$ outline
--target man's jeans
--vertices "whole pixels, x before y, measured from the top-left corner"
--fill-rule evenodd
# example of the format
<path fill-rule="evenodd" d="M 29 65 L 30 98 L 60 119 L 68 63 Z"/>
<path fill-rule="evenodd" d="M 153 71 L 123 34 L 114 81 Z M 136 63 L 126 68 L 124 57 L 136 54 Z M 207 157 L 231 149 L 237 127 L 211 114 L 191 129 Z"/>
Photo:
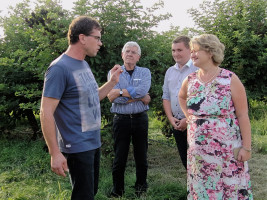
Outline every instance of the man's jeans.
<path fill-rule="evenodd" d="M 136 191 L 146 191 L 147 187 L 147 181 L 146 183 L 148 165 L 147 160 L 148 138 L 148 117 L 146 112 L 141 113 L 136 116 L 122 115 L 115 115 L 113 121 L 113 129 L 114 147 L 115 155 L 112 172 L 113 178 L 113 193 L 117 194 L 121 196 L 124 192 L 124 176 L 129 149 L 130 143 L 132 139 L 133 146 L 134 156 L 136 167 L 136 180 L 135 187 Z"/>
<path fill-rule="evenodd" d="M 72 187 L 72 191 L 71 200 L 94 200 L 94 196 L 97 192 L 98 188 L 99 173 L 100 161 L 100 149 L 97 149 L 88 151 L 85 152 L 68 154 L 64 153 L 65 157 L 66 157 L 69 170 Z"/>
<path fill-rule="evenodd" d="M 187 130 L 183 131 L 181 131 L 173 129 L 173 134 L 176 141 L 177 146 L 180 157 L 183 165 L 184 165 L 185 169 L 187 169 Z"/>

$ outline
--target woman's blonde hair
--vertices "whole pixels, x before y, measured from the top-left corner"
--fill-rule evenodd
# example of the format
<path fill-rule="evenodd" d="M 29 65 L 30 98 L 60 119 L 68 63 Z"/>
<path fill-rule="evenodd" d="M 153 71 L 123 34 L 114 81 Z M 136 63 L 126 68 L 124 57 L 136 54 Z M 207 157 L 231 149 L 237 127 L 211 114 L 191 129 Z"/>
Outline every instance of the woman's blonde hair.
<path fill-rule="evenodd" d="M 194 44 L 197 44 L 200 48 L 200 50 L 203 50 L 212 54 L 212 60 L 215 65 L 220 65 L 222 62 L 224 58 L 224 53 L 225 47 L 220 41 L 217 36 L 216 36 L 212 34 L 203 34 L 199 36 L 197 36 L 192 38 L 190 42 L 190 48 L 192 49 Z"/>

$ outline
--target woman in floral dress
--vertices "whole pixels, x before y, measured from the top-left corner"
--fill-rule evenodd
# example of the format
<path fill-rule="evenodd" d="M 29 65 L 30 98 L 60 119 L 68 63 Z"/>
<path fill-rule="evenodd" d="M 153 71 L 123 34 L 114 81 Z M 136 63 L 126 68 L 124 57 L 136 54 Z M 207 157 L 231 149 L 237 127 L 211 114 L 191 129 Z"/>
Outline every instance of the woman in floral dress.
<path fill-rule="evenodd" d="M 187 160 L 187 175 L 188 199 L 211 200 L 226 200 L 253 199 L 247 161 L 251 158 L 251 133 L 246 94 L 245 89 L 238 77 L 232 72 L 219 67 L 224 58 L 224 46 L 215 35 L 206 34 L 191 39 L 191 58 L 195 66 L 199 67 L 199 71 L 190 74 L 183 84 L 179 94 L 179 98 L 180 104 L 187 118 L 188 126 L 188 140 L 189 146 Z M 234 152 L 236 147 L 241 147 L 235 159 Z"/>

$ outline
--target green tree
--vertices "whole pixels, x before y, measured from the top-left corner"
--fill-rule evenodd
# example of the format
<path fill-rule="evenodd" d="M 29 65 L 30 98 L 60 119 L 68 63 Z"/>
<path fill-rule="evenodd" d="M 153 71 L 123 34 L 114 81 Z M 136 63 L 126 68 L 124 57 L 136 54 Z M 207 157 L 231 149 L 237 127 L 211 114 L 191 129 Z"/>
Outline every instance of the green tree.
<path fill-rule="evenodd" d="M 39 114 L 39 109 L 44 73 L 52 60 L 59 56 L 67 47 L 67 43 L 66 36 L 69 24 L 73 17 L 79 15 L 88 15 L 97 18 L 103 28 L 102 32 L 102 36 L 103 45 L 99 53 L 96 57 L 88 59 L 90 65 L 99 85 L 102 85 L 106 80 L 108 71 L 117 63 L 122 64 L 121 54 L 121 50 L 124 44 L 128 41 L 137 41 L 140 45 L 142 49 L 142 57 L 139 64 L 137 65 L 147 67 L 152 71 L 152 86 L 150 93 L 152 100 L 150 106 L 156 110 L 162 110 L 161 101 L 162 87 L 164 75 L 166 70 L 172 63 L 171 53 L 169 44 L 174 37 L 173 32 L 169 32 L 161 35 L 152 30 L 160 21 L 168 19 L 171 15 L 167 13 L 159 16 L 154 15 L 154 12 L 164 6 L 163 1 L 159 1 L 150 8 L 144 9 L 139 0 L 97 0 L 92 2 L 88 0 L 77 0 L 72 13 L 62 9 L 58 0 L 39 0 L 33 10 L 29 7 L 29 0 L 25 0 L 10 10 L 10 16 L 1 18 L 0 22 L 5 32 L 5 37 L 1 39 L 0 56 L 1 54 L 0 65 L 1 74 L 0 77 L 0 87 L 1 99 L 0 97 L 1 129 L 13 127 L 17 121 L 25 117 L 31 122 L 34 131 L 36 132 L 37 128 L 37 123 L 35 119 L 35 115 Z M 107 122 L 111 122 L 110 103 L 106 98 L 102 105 L 102 116 Z"/>
<path fill-rule="evenodd" d="M 163 0 L 161 0 L 156 3 L 150 8 L 144 9 L 139 0 L 97 0 L 93 1 L 85 0 L 80 0 L 75 3 L 74 12 L 75 15 L 89 15 L 97 19 L 100 23 L 103 29 L 102 34 L 102 39 L 103 45 L 100 50 L 99 54 L 95 57 L 88 60 L 99 85 L 101 85 L 106 81 L 108 71 L 117 63 L 122 65 L 121 51 L 124 44 L 128 41 L 134 41 L 138 42 L 142 50 L 142 55 L 138 65 L 149 68 L 152 74 L 152 86 L 150 90 L 151 99 L 150 108 L 153 108 L 158 111 L 162 110 L 161 100 L 163 79 L 165 71 L 172 61 L 170 47 L 165 44 L 169 44 L 173 38 L 173 35 L 162 35 L 154 31 L 153 28 L 158 25 L 160 21 L 169 19 L 170 15 L 169 13 L 157 16 L 153 13 L 164 6 Z M 110 124 L 113 115 L 110 112 L 111 103 L 106 99 L 101 102 L 101 112 L 104 119 Z"/>
<path fill-rule="evenodd" d="M 69 13 L 61 8 L 57 1 L 45 0 L 39 0 L 33 12 L 31 12 L 29 1 L 25 0 L 24 2 L 18 4 L 13 8 L 11 8 L 10 16 L 1 18 L 1 24 L 4 29 L 5 37 L 1 39 L 0 55 L 0 69 L 1 73 L 0 78 L 0 105 L 1 122 L 0 129 L 13 129 L 18 121 L 26 117 L 30 124 L 34 133 L 34 137 L 36 138 L 39 128 L 35 115 L 39 113 L 39 109 L 43 80 L 44 72 L 52 60 L 62 53 L 67 46 L 66 36 L 67 32 L 66 28 L 70 22 Z"/>
<path fill-rule="evenodd" d="M 249 97 L 253 98 L 266 100 L 267 91 L 266 87 L 267 75 L 266 77 L 267 70 L 266 66 L 267 60 L 267 1 L 265 0 L 217 0 L 213 1 L 204 1 L 198 8 L 188 10 L 197 26 L 198 33 L 211 33 L 217 35 L 221 41 L 226 47 L 225 54 L 225 58 L 222 64 L 222 67 L 230 69 L 236 73 L 244 84 L 247 90 Z"/>

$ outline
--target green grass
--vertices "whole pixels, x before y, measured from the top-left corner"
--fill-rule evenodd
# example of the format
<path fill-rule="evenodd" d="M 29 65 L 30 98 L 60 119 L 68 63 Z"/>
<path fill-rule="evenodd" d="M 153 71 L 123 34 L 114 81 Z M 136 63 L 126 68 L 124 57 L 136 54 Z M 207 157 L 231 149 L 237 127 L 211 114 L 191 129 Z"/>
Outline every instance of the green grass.
<path fill-rule="evenodd" d="M 50 169 L 50 158 L 48 153 L 43 150 L 45 142 L 41 140 L 33 142 L 28 142 L 28 140 L 8 140 L 2 138 L 0 142 L 0 199 L 15 200 L 34 200 L 38 199 L 43 200 L 47 199 L 52 200 L 65 200 L 69 199 L 71 192 L 71 188 L 68 177 L 66 178 L 59 177 L 52 173 Z M 146 195 L 139 199 L 163 200 L 164 199 L 185 199 L 186 188 L 185 184 L 186 178 L 186 173 L 179 162 L 176 149 L 172 147 L 164 146 L 156 142 L 152 142 L 149 146 L 149 163 L 150 163 L 148 175 L 149 189 Z M 101 162 L 100 185 L 96 199 L 102 200 L 109 199 L 107 196 L 111 190 L 112 186 L 111 168 L 112 162 L 110 158 L 106 158 L 102 155 Z M 134 185 L 135 179 L 135 174 L 134 161 L 132 155 L 131 151 L 128 161 L 125 180 L 126 190 L 125 196 L 120 199 L 136 199 L 134 188 L 129 187 Z"/>
<path fill-rule="evenodd" d="M 40 140 L 33 142 L 28 142 L 28 140 L 11 140 L 1 139 L 0 144 L 0 186 L 1 184 L 0 193 L 0 199 L 17 200 L 42 199 L 67 199 L 66 197 L 70 194 L 69 190 L 71 189 L 69 185 L 66 181 L 61 178 L 54 175 L 50 170 L 49 164 L 50 160 L 49 155 L 43 150 L 44 142 Z M 63 193 L 69 193 L 63 198 L 59 198 Z M 60 185 L 64 185 L 65 191 L 61 189 Z"/>

